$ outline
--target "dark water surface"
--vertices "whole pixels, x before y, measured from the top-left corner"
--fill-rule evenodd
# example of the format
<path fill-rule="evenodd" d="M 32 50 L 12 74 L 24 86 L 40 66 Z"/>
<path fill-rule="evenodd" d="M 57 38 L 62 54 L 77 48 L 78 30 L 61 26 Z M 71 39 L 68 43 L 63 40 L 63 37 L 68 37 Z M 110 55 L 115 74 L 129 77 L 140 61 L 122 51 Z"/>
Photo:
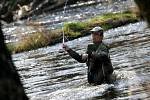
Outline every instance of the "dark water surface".
<path fill-rule="evenodd" d="M 13 55 L 13 59 L 15 63 L 22 78 L 26 92 L 31 99 L 32 100 L 96 100 L 100 99 L 105 100 L 150 100 L 150 29 L 146 28 L 146 22 L 139 22 L 137 23 L 128 25 L 109 30 L 105 32 L 105 37 L 104 42 L 106 42 L 112 46 L 110 53 L 112 62 L 115 70 L 114 73 L 117 78 L 115 84 L 104 84 L 96 86 L 92 86 L 87 83 L 87 69 L 86 64 L 82 64 L 69 57 L 69 56 L 66 52 L 62 52 L 61 45 L 63 44 L 57 44 L 53 46 L 27 52 L 17 54 Z M 91 39 L 91 35 L 86 37 L 80 38 L 66 43 L 74 50 L 80 53 L 85 53 L 87 44 L 92 42 Z"/>

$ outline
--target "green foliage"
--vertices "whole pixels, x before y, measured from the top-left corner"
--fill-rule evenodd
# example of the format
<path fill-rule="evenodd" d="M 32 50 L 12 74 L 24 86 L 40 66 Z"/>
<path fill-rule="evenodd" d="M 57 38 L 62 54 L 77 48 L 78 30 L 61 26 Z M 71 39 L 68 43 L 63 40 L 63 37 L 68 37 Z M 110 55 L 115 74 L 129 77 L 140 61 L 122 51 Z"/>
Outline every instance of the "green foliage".
<path fill-rule="evenodd" d="M 119 13 L 109 13 L 99 16 L 97 16 L 88 20 L 84 22 L 79 22 L 65 23 L 64 26 L 64 30 L 66 35 L 70 37 L 74 37 L 83 36 L 89 33 L 89 30 L 96 26 L 101 26 L 101 27 L 105 29 L 103 30 L 107 30 L 111 28 L 112 28 L 125 24 L 127 22 L 131 22 L 138 19 L 137 18 L 135 15 L 128 11 L 125 12 Z"/>
<path fill-rule="evenodd" d="M 88 25 L 86 23 L 82 22 L 74 22 L 70 23 L 65 23 L 64 25 L 64 29 L 66 32 L 75 31 L 81 31 Z"/>
<path fill-rule="evenodd" d="M 85 29 L 87 29 L 88 25 L 87 23 L 81 22 L 74 22 L 72 23 L 65 23 L 64 26 L 64 31 L 66 35 L 72 37 L 76 37 L 80 36 Z"/>

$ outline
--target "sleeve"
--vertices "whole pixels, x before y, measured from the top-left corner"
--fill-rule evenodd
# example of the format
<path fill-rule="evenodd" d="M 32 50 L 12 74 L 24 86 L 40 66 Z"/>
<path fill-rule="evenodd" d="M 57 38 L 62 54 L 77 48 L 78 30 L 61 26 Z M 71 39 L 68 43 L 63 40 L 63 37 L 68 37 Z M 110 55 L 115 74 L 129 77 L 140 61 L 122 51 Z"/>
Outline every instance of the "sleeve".
<path fill-rule="evenodd" d="M 82 54 L 83 55 L 80 55 L 76 52 L 71 49 L 70 49 L 66 52 L 68 52 L 70 56 L 76 60 L 81 63 L 85 63 L 87 60 L 87 56 Z"/>

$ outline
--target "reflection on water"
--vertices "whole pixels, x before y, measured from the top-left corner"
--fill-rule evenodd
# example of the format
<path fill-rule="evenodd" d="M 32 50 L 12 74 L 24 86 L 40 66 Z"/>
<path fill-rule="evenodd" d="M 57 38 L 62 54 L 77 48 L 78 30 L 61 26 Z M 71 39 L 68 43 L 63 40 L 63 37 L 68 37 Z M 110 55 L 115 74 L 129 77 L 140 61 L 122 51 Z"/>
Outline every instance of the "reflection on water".
<path fill-rule="evenodd" d="M 133 99 L 138 100 L 136 99 L 146 100 L 150 99 L 150 69 L 150 30 L 146 28 L 146 22 L 139 22 L 134 24 L 130 24 L 126 26 L 113 29 L 109 30 L 105 32 L 105 37 L 104 42 L 108 43 L 112 47 L 110 51 L 111 59 L 115 70 L 116 80 L 114 84 L 104 84 L 96 86 L 89 85 L 87 82 L 87 69 L 86 64 L 81 64 L 73 59 L 66 53 L 61 51 L 61 43 L 50 47 L 43 48 L 36 50 L 22 53 L 13 55 L 13 58 L 16 65 L 22 78 L 27 93 L 31 100 L 86 100 L 104 99 L 108 100 L 112 99 L 117 100 Z M 91 36 L 87 36 L 82 38 L 67 42 L 68 45 L 75 50 L 80 53 L 85 52 L 87 46 L 90 42 Z"/>

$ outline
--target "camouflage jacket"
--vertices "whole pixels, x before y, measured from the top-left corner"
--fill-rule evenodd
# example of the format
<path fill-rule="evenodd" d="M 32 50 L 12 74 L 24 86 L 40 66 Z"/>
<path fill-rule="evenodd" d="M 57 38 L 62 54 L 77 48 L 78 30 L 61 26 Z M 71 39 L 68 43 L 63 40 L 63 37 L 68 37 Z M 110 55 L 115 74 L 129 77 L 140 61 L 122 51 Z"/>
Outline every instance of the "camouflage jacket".
<path fill-rule="evenodd" d="M 79 62 L 83 63 L 87 62 L 86 63 L 88 67 L 88 81 L 89 83 L 100 84 L 104 82 L 105 81 L 106 83 L 110 83 L 111 81 L 111 76 L 113 72 L 113 69 L 109 55 L 109 50 L 108 46 L 107 46 L 103 43 L 99 43 L 101 44 L 89 44 L 87 48 L 87 52 L 86 52 L 88 55 L 86 59 L 83 59 L 83 55 L 80 55 L 76 52 L 71 49 L 68 50 L 69 55 L 73 58 Z"/>

